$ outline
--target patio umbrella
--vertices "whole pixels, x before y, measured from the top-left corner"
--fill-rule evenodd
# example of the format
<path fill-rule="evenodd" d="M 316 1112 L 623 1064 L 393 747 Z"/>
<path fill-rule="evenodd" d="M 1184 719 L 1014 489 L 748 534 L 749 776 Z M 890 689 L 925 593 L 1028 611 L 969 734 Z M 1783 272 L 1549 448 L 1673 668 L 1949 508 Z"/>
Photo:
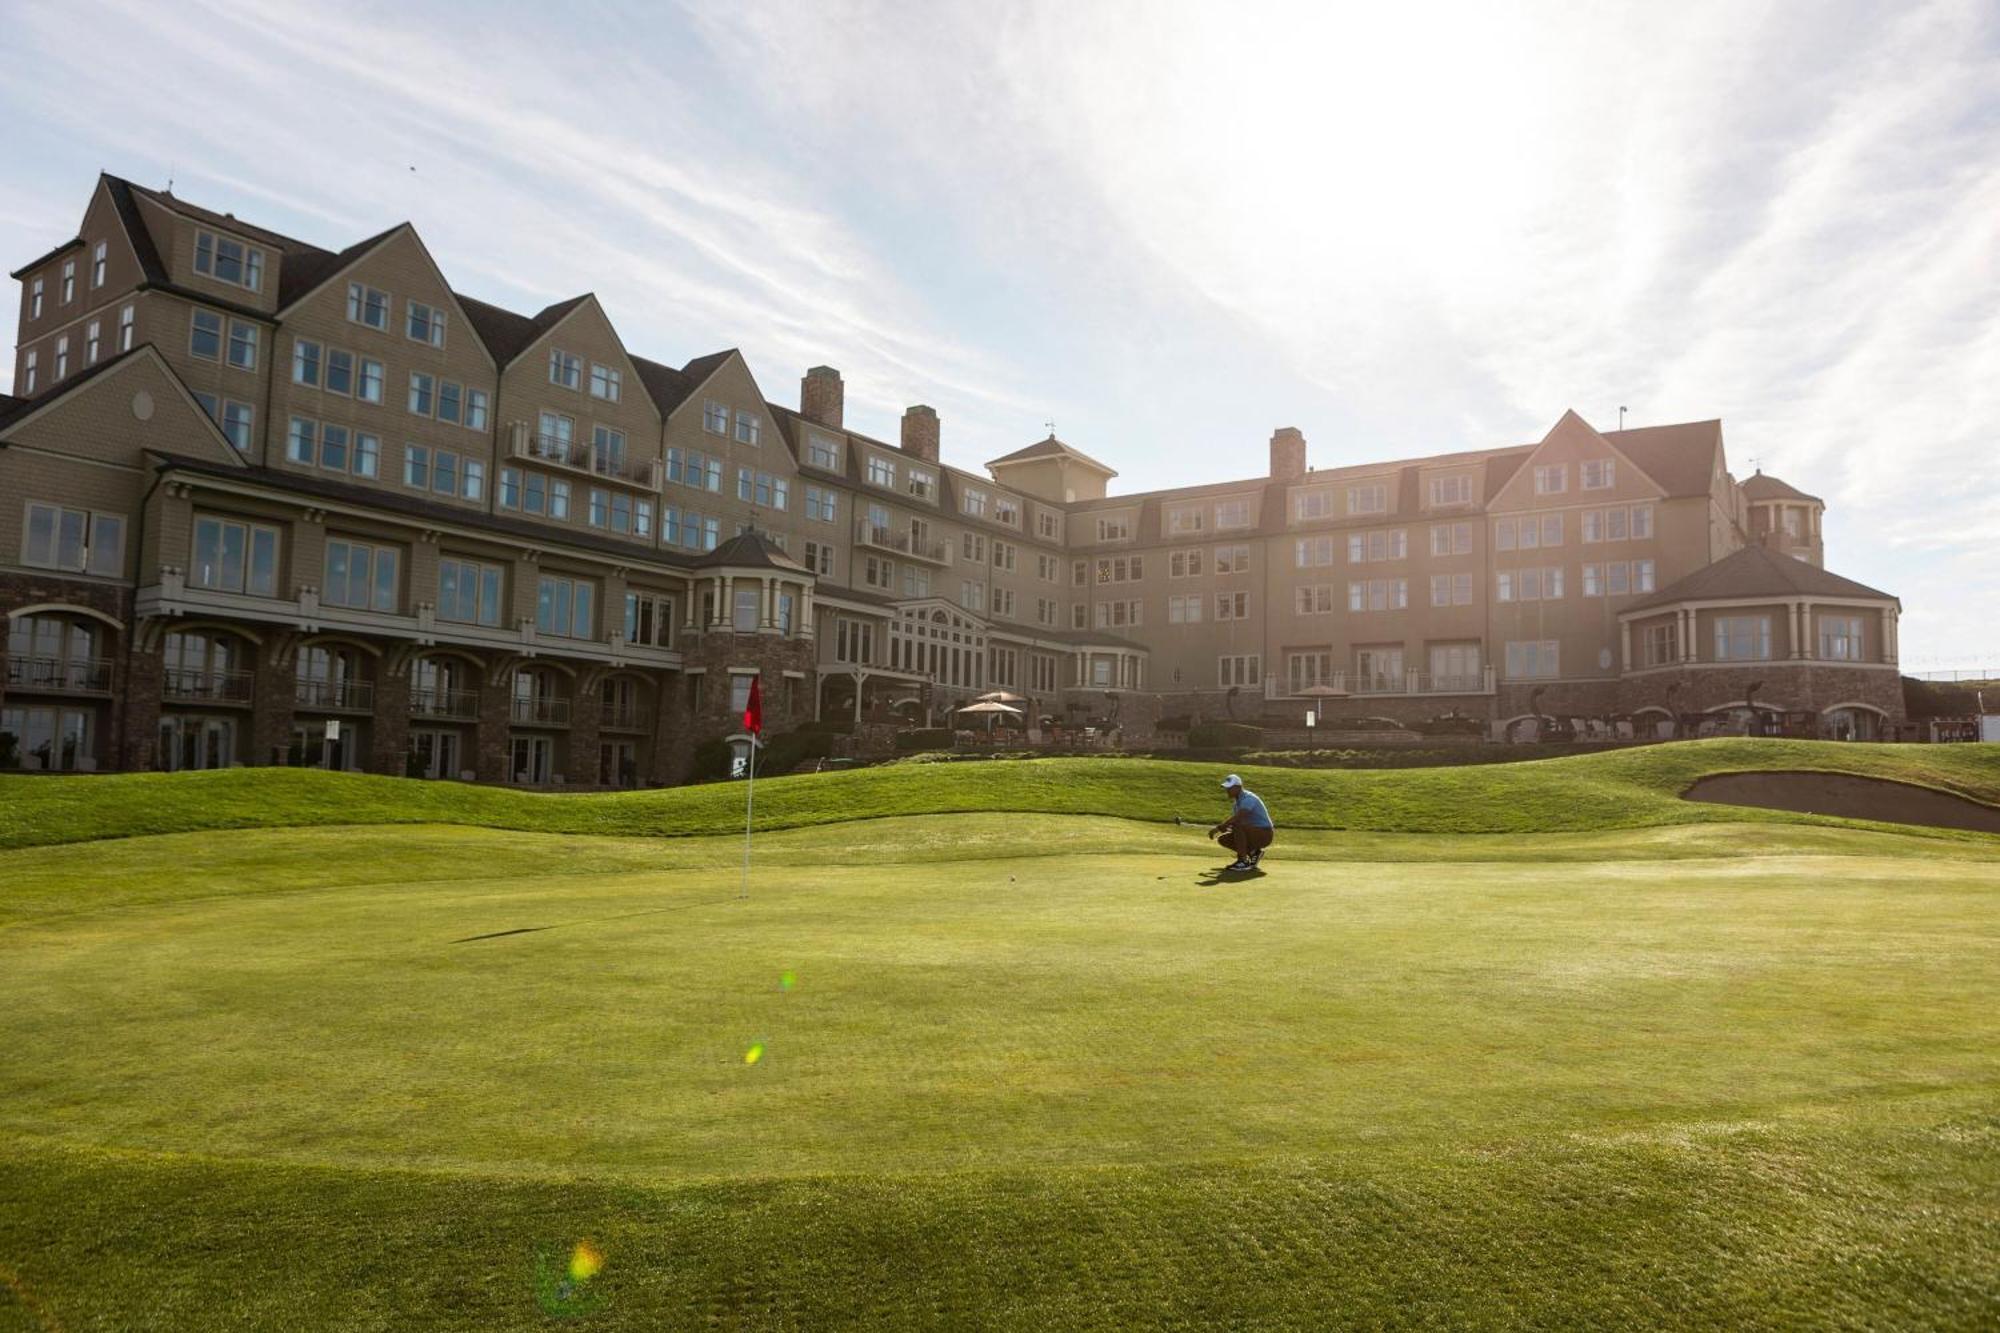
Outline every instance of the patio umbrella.
<path fill-rule="evenodd" d="M 1323 705 L 1317 701 L 1332 698 L 1345 698 L 1350 697 L 1347 691 L 1326 684 L 1316 684 L 1297 691 L 1298 695 L 1315 700 L 1314 711 L 1315 718 L 1323 718 Z"/>
<path fill-rule="evenodd" d="M 995 690 L 977 696 L 977 702 L 992 702 L 1004 704 L 1018 704 L 1026 701 L 1025 697 L 1005 690 Z"/>
<path fill-rule="evenodd" d="M 983 714 L 989 721 L 989 736 L 991 735 L 994 721 L 1000 714 L 1020 716 L 1021 710 L 999 701 L 990 699 L 983 700 L 952 710 L 957 713 Z"/>

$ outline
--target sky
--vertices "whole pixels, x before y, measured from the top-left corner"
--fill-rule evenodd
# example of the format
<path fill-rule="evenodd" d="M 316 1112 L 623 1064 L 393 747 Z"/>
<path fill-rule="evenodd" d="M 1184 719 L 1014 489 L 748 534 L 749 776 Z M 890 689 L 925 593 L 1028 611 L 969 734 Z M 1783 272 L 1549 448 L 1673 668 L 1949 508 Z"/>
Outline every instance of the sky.
<path fill-rule="evenodd" d="M 1906 671 L 2000 665 L 2000 7 L 1991 0 L 1777 3 L 1364 5 L 1016 0 L 1012 3 L 467 4 L 0 0 L 12 51 L 0 79 L 8 136 L 0 194 L 0 250 L 14 267 L 73 235 L 98 170 L 108 170 L 334 249 L 409 219 L 459 290 L 525 311 L 595 290 L 632 350 L 671 363 L 740 346 L 768 398 L 790 404 L 809 365 L 843 371 L 849 426 L 893 441 L 907 404 L 937 407 L 946 460 L 968 469 L 1054 431 L 1117 469 L 1126 492 L 1263 474 L 1271 430 L 1298 425 L 1318 466 L 1534 442 L 1570 407 L 1601 428 L 1719 418 L 1736 475 L 1759 466 L 1827 500 L 1828 567 L 1901 596 Z"/>

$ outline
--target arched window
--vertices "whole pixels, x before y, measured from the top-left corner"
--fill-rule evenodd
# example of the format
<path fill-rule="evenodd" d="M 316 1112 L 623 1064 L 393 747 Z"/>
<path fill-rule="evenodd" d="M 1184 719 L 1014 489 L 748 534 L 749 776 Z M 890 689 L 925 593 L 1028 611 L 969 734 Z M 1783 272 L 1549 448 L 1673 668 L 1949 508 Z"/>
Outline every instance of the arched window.
<path fill-rule="evenodd" d="M 297 701 L 300 705 L 315 708 L 363 708 L 369 706 L 370 700 L 358 654 L 353 649 L 332 645 L 314 644 L 299 649 L 296 663 Z"/>
<path fill-rule="evenodd" d="M 78 690 L 108 690 L 110 682 L 110 663 L 103 647 L 103 626 L 83 618 L 54 613 L 42 613 L 14 618 L 9 624 L 8 686 L 19 689 Z"/>
<path fill-rule="evenodd" d="M 250 696 L 249 652 L 245 642 L 231 635 L 204 630 L 170 631 L 163 640 L 163 690 L 167 697 L 198 702 L 248 703 Z"/>

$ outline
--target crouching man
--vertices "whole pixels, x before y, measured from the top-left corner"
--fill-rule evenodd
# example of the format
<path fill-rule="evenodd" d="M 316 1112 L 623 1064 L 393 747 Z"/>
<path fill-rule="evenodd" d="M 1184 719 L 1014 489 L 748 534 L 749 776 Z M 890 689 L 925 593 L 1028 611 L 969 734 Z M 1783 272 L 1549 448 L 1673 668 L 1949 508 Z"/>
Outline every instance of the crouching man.
<path fill-rule="evenodd" d="M 1223 844 L 1236 853 L 1236 861 L 1225 870 L 1244 871 L 1257 866 L 1265 849 L 1271 844 L 1274 836 L 1273 820 L 1261 798 L 1245 789 L 1239 776 L 1231 774 L 1221 783 L 1232 804 L 1232 814 L 1209 831 L 1211 837 L 1220 837 Z"/>

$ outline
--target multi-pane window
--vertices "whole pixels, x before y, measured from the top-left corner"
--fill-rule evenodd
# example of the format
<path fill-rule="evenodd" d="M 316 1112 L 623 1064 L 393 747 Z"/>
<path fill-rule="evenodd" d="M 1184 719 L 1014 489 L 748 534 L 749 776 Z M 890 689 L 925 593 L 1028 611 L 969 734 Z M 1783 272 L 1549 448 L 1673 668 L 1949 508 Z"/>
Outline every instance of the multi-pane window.
<path fill-rule="evenodd" d="M 808 485 L 805 489 L 805 514 L 807 518 L 830 523 L 837 521 L 837 493 L 829 489 Z"/>
<path fill-rule="evenodd" d="M 1287 674 L 1290 693 L 1298 694 L 1306 689 L 1332 682 L 1333 656 L 1330 651 L 1316 651 L 1294 652 L 1286 654 Z"/>
<path fill-rule="evenodd" d="M 1169 578 L 1199 577 L 1204 571 L 1204 551 L 1201 547 L 1171 552 L 1169 556 Z"/>
<path fill-rule="evenodd" d="M 834 572 L 834 547 L 828 543 L 809 540 L 804 543 L 804 562 L 808 570 L 820 576 L 831 577 Z"/>
<path fill-rule="evenodd" d="M 1327 584 L 1300 585 L 1295 588 L 1295 612 L 1300 615 L 1323 614 L 1331 613 L 1335 608 L 1335 593 L 1333 585 Z"/>
<path fill-rule="evenodd" d="M 961 558 L 968 563 L 983 563 L 986 558 L 987 549 L 986 538 L 980 534 L 968 532 L 961 535 Z"/>
<path fill-rule="evenodd" d="M 1131 536 L 1131 524 L 1129 515 L 1117 515 L 1108 517 L 1100 517 L 1097 521 L 1097 541 L 1102 542 L 1127 541 Z"/>
<path fill-rule="evenodd" d="M 1581 488 L 1585 490 L 1607 489 L 1615 485 L 1615 460 L 1608 458 L 1584 460 L 1580 466 L 1580 478 Z"/>
<path fill-rule="evenodd" d="M 935 497 L 936 479 L 935 475 L 931 470 L 912 464 L 907 467 L 906 488 L 908 493 L 917 499 L 929 500 Z"/>
<path fill-rule="evenodd" d="M 1214 508 L 1215 527 L 1219 529 L 1232 529 L 1250 526 L 1251 514 L 1250 501 L 1243 499 L 1237 499 L 1220 502 Z"/>
<path fill-rule="evenodd" d="M 399 552 L 396 548 L 329 536 L 326 545 L 325 564 L 321 600 L 330 605 L 392 613 L 398 609 Z"/>
<path fill-rule="evenodd" d="M 28 502 L 21 563 L 34 567 L 114 576 L 123 570 L 125 521 L 122 516 L 69 508 L 40 502 Z"/>
<path fill-rule="evenodd" d="M 593 487 L 588 494 L 587 520 L 590 525 L 622 534 L 634 531 L 633 497 L 622 491 L 609 491 Z M 650 512 L 648 511 L 647 527 L 650 528 Z"/>
<path fill-rule="evenodd" d="M 1628 508 L 1583 511 L 1580 521 L 1582 540 L 1587 543 L 1607 541 L 1640 540 L 1650 539 L 1653 534 L 1653 512 L 1651 506 L 1636 506 Z"/>
<path fill-rule="evenodd" d="M 1348 539 L 1348 560 L 1350 564 L 1399 560 L 1407 557 L 1407 531 L 1401 529 L 1349 534 Z"/>
<path fill-rule="evenodd" d="M 228 362 L 233 367 L 246 370 L 255 370 L 257 360 L 258 330 L 254 325 L 241 321 L 232 320 L 230 324 L 228 350 Z"/>
<path fill-rule="evenodd" d="M 197 237 L 194 264 L 195 271 L 220 281 L 255 291 L 260 291 L 264 259 L 262 251 L 234 240 L 207 232 L 198 232 Z"/>
<path fill-rule="evenodd" d="M 1099 558 L 1096 563 L 1096 582 L 1101 585 L 1141 581 L 1144 577 L 1144 555 Z"/>
<path fill-rule="evenodd" d="M 136 312 L 134 306 L 128 304 L 120 308 L 117 325 L 118 335 L 118 350 L 122 352 L 131 350 L 135 344 L 136 330 Z"/>
<path fill-rule="evenodd" d="M 1494 544 L 1496 550 L 1527 550 L 1562 545 L 1564 538 L 1563 516 L 1559 513 L 1538 516 L 1530 515 L 1496 520 Z"/>
<path fill-rule="evenodd" d="M 666 508 L 662 514 L 662 540 L 668 544 L 701 551 L 713 550 L 719 542 L 720 523 L 718 519 L 675 508 Z"/>
<path fill-rule="evenodd" d="M 784 510 L 788 507 L 789 486 L 788 479 L 746 469 L 738 469 L 738 499 L 764 509 Z"/>
<path fill-rule="evenodd" d="M 1060 516 L 1056 513 L 1038 508 L 1036 512 L 1036 527 L 1038 536 L 1046 540 L 1058 540 L 1061 527 Z"/>
<path fill-rule="evenodd" d="M 963 580 L 961 584 L 959 601 L 967 610 L 980 611 L 984 609 L 986 585 L 983 581 L 971 580 Z"/>
<path fill-rule="evenodd" d="M 838 472 L 841 466 L 839 441 L 827 436 L 813 433 L 808 435 L 807 446 L 807 464 L 828 471 Z"/>
<path fill-rule="evenodd" d="M 961 490 L 961 512 L 968 516 L 983 519 L 987 513 L 988 497 L 985 491 L 970 487 Z"/>
<path fill-rule="evenodd" d="M 1142 624 L 1142 603 L 1134 598 L 1096 603 L 1095 608 L 1096 627 L 1100 629 L 1134 627 Z"/>
<path fill-rule="evenodd" d="M 995 540 L 992 544 L 992 562 L 995 568 L 1011 572 L 1017 570 L 1018 548 L 1011 543 Z"/>
<path fill-rule="evenodd" d="M 993 518 L 1001 524 L 1011 527 L 1020 527 L 1020 501 L 1012 497 L 1004 496 L 995 496 Z"/>
<path fill-rule="evenodd" d="M 589 639 L 592 635 L 592 609 L 594 585 L 585 580 L 543 573 L 538 582 L 536 625 L 539 632 L 568 638 Z"/>
<path fill-rule="evenodd" d="M 670 448 L 667 452 L 667 472 L 669 480 L 679 482 L 690 487 L 720 493 L 722 488 L 723 462 L 719 456 L 711 457 L 695 451 L 687 451 L 684 456 L 680 449 Z"/>
<path fill-rule="evenodd" d="M 442 310 L 424 303 L 411 300 L 407 302 L 407 335 L 410 339 L 441 349 L 445 343 L 445 314 Z"/>
<path fill-rule="evenodd" d="M 1431 606 L 1436 607 L 1472 604 L 1473 575 L 1469 572 L 1455 574 L 1439 574 L 1431 576 Z"/>
<path fill-rule="evenodd" d="M 30 349 L 25 353 L 23 372 L 23 390 L 25 394 L 33 394 L 37 388 L 37 350 Z"/>
<path fill-rule="evenodd" d="M 1533 471 L 1534 492 L 1539 495 L 1561 494 L 1567 492 L 1567 463 L 1537 465 Z"/>
<path fill-rule="evenodd" d="M 69 336 L 66 334 L 59 337 L 56 344 L 54 370 L 57 382 L 66 377 L 69 367 Z"/>
<path fill-rule="evenodd" d="M 1633 593 L 1649 592 L 1653 590 L 1653 562 L 1649 560 L 1628 562 L 1591 563 L 1583 565 L 1583 592 L 1586 597 L 1627 595 Z"/>
<path fill-rule="evenodd" d="M 1037 623 L 1047 626 L 1054 626 L 1057 621 L 1059 607 L 1056 600 L 1045 598 L 1038 598 L 1036 602 L 1036 615 Z"/>
<path fill-rule="evenodd" d="M 1662 666 L 1680 662 L 1679 624 L 1671 622 L 1646 627 L 1643 639 L 1643 661 L 1646 666 Z"/>
<path fill-rule="evenodd" d="M 671 648 L 674 622 L 674 602 L 672 598 L 644 592 L 628 591 L 625 596 L 624 637 L 627 643 L 664 648 Z"/>
<path fill-rule="evenodd" d="M 1249 618 L 1250 596 L 1246 590 L 1233 592 L 1220 592 L 1215 595 L 1216 620 L 1220 621 L 1245 619 Z"/>
<path fill-rule="evenodd" d="M 590 392 L 593 397 L 610 402 L 619 402 L 622 394 L 622 371 L 592 362 L 590 369 Z"/>
<path fill-rule="evenodd" d="M 882 455 L 870 454 L 867 459 L 866 478 L 870 484 L 887 488 L 894 488 L 896 480 L 896 467 L 894 461 Z"/>
<path fill-rule="evenodd" d="M 735 438 L 738 442 L 750 445 L 758 445 L 760 441 L 761 419 L 755 412 L 738 409 L 735 413 Z"/>
<path fill-rule="evenodd" d="M 192 556 L 187 576 L 191 586 L 268 597 L 276 595 L 279 534 L 274 526 L 210 516 L 197 516 L 194 527 Z"/>
<path fill-rule="evenodd" d="M 220 424 L 224 434 L 237 450 L 247 453 L 252 446 L 253 426 L 253 410 L 252 405 L 234 400 L 223 400 Z"/>
<path fill-rule="evenodd" d="M 504 572 L 498 567 L 463 558 L 444 556 L 439 560 L 439 594 L 436 612 L 439 619 L 454 622 L 498 626 L 502 617 L 501 597 Z"/>
<path fill-rule="evenodd" d="M 705 401 L 703 424 L 707 432 L 726 435 L 729 429 L 730 411 L 726 405 L 712 399 Z"/>
<path fill-rule="evenodd" d="M 1334 490 L 1321 488 L 1297 493 L 1294 498 L 1294 517 L 1296 521 L 1306 521 L 1330 518 L 1336 514 Z"/>
<path fill-rule="evenodd" d="M 867 586 L 888 590 L 894 586 L 895 565 L 893 561 L 873 555 L 869 555 L 864 558 L 863 569 L 863 581 Z"/>
<path fill-rule="evenodd" d="M 91 275 L 90 285 L 93 289 L 101 288 L 106 280 L 108 257 L 108 242 L 100 241 L 95 244 L 92 254 Z"/>
<path fill-rule="evenodd" d="M 1257 686 L 1261 684 L 1261 654 L 1223 656 L 1218 659 L 1218 686 L 1224 688 Z"/>
<path fill-rule="evenodd" d="M 1748 660 L 1768 660 L 1771 655 L 1771 617 L 1766 615 L 1719 617 L 1714 623 L 1714 658 L 1719 661 Z"/>
<path fill-rule="evenodd" d="M 1398 610 L 1407 607 L 1407 578 L 1352 580 L 1348 585 L 1348 611 L 1355 612 Z"/>
<path fill-rule="evenodd" d="M 1472 548 L 1471 523 L 1434 524 L 1430 530 L 1431 553 L 1434 557 L 1469 554 Z"/>
<path fill-rule="evenodd" d="M 87 326 L 85 337 L 86 366 L 95 365 L 99 358 L 101 347 L 101 321 L 92 320 Z"/>
<path fill-rule="evenodd" d="M 1500 602 L 1551 600 L 1562 599 L 1564 579 L 1562 567 L 1548 567 L 1501 571 L 1496 574 L 1496 599 Z"/>
<path fill-rule="evenodd" d="M 1321 566 L 1329 566 L 1334 563 L 1336 548 L 1335 539 L 1329 535 L 1321 537 L 1298 539 L 1295 544 L 1295 567 L 1300 569 Z"/>
<path fill-rule="evenodd" d="M 474 430 L 485 430 L 488 423 L 488 396 L 484 390 L 467 388 L 465 398 L 465 413 L 464 426 Z"/>
<path fill-rule="evenodd" d="M 412 372 L 409 379 L 408 409 L 412 414 L 427 417 L 434 415 L 435 377 L 426 373 Z"/>
<path fill-rule="evenodd" d="M 292 378 L 295 383 L 311 387 L 318 387 L 321 383 L 323 349 L 319 343 L 295 338 L 292 368 Z"/>
<path fill-rule="evenodd" d="M 1206 525 L 1206 509 L 1202 506 L 1183 506 L 1170 509 L 1167 514 L 1167 530 L 1170 535 L 1185 535 L 1198 534 L 1204 530 Z"/>
<path fill-rule="evenodd" d="M 1214 571 L 1218 575 L 1248 572 L 1250 565 L 1250 548 L 1246 545 L 1219 546 L 1215 550 Z"/>
<path fill-rule="evenodd" d="M 1863 661 L 1863 625 L 1860 617 L 1822 614 L 1819 619 L 1819 657 L 1826 660 L 1843 661 Z"/>
<path fill-rule="evenodd" d="M 73 301 L 75 296 L 75 284 L 76 262 L 72 259 L 64 262 L 61 268 L 61 303 L 67 304 Z"/>
<path fill-rule="evenodd" d="M 388 293 L 359 282 L 351 282 L 348 289 L 347 318 L 351 321 L 376 330 L 388 329 L 390 300 Z"/>
<path fill-rule="evenodd" d="M 910 598 L 928 597 L 932 590 L 930 570 L 909 563 L 902 568 L 902 584 L 903 596 Z"/>
<path fill-rule="evenodd" d="M 197 309 L 192 314 L 190 341 L 190 355 L 199 359 L 219 361 L 221 357 L 224 321 L 221 315 L 214 312 Z"/>
<path fill-rule="evenodd" d="M 1512 679 L 1553 678 L 1559 675 L 1559 643 L 1555 640 L 1536 641 L 1509 641 L 1506 645 L 1506 675 Z"/>
<path fill-rule="evenodd" d="M 43 313 L 45 292 L 43 278 L 37 277 L 31 282 L 30 299 L 30 318 L 39 320 Z"/>
<path fill-rule="evenodd" d="M 1088 628 L 1089 609 L 1087 605 L 1083 603 L 1072 604 L 1072 629 L 1083 630 Z"/>
<path fill-rule="evenodd" d="M 1432 507 L 1468 504 L 1472 499 L 1472 478 L 1467 475 L 1456 475 L 1429 479 L 1429 499 Z"/>
<path fill-rule="evenodd" d="M 552 347 L 549 359 L 549 379 L 552 384 L 574 390 L 581 386 L 582 362 L 578 356 Z"/>
<path fill-rule="evenodd" d="M 1013 618 L 1016 612 L 1017 598 L 1014 590 L 995 587 L 992 591 L 992 612 L 998 616 Z"/>
<path fill-rule="evenodd" d="M 872 663 L 873 626 L 870 622 L 842 617 L 836 619 L 835 660 L 844 663 L 867 665 Z"/>
<path fill-rule="evenodd" d="M 1358 515 L 1385 513 L 1387 508 L 1387 486 L 1380 483 L 1372 483 L 1348 488 L 1346 498 L 1348 515 Z"/>
<path fill-rule="evenodd" d="M 1170 595 L 1167 600 L 1167 619 L 1169 624 L 1185 624 L 1200 623 L 1203 618 L 1204 593 Z"/>

